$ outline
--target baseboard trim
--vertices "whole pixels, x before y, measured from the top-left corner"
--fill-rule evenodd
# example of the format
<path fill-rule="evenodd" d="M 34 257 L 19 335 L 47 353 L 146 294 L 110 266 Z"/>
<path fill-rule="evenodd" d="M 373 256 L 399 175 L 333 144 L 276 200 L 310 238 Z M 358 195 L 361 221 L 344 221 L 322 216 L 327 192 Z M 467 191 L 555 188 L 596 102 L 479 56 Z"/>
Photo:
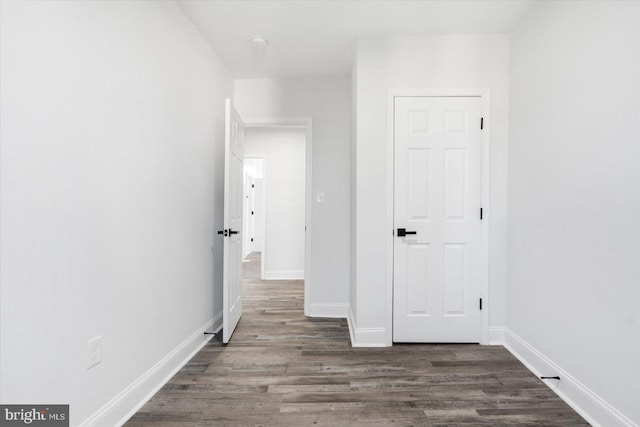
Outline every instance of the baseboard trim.
<path fill-rule="evenodd" d="M 264 275 L 264 280 L 304 280 L 304 270 L 293 270 L 271 271 L 265 270 Z"/>
<path fill-rule="evenodd" d="M 501 326 L 490 326 L 488 330 L 489 341 L 488 344 L 491 345 L 505 345 L 505 328 Z"/>
<path fill-rule="evenodd" d="M 545 375 L 552 376 L 557 375 L 561 377 L 561 381 L 550 380 L 544 381 L 553 391 L 588 422 L 594 426 L 611 426 L 634 427 L 635 424 L 575 378 L 511 330 L 504 328 L 504 347 L 517 358 L 533 373 L 537 376 Z"/>
<path fill-rule="evenodd" d="M 310 303 L 308 312 L 306 316 L 313 317 L 336 318 L 348 318 L 348 305 L 339 303 Z"/>
<path fill-rule="evenodd" d="M 194 332 L 185 340 L 150 369 L 121 392 L 113 399 L 79 425 L 83 427 L 101 426 L 110 427 L 115 425 L 121 426 L 130 418 L 199 351 L 205 346 L 212 336 L 204 334 L 205 330 L 210 333 L 218 318 L 221 325 L 222 317 L 222 312 L 213 319 L 209 321 Z"/>
<path fill-rule="evenodd" d="M 349 303 L 348 308 L 347 322 L 352 346 L 353 348 L 354 346 L 355 340 L 355 336 L 354 332 L 355 328 L 355 318 L 352 309 L 351 305 Z"/>
<path fill-rule="evenodd" d="M 347 319 L 352 347 L 386 347 L 386 328 L 357 328 L 354 314 L 350 306 L 348 306 L 348 314 Z"/>

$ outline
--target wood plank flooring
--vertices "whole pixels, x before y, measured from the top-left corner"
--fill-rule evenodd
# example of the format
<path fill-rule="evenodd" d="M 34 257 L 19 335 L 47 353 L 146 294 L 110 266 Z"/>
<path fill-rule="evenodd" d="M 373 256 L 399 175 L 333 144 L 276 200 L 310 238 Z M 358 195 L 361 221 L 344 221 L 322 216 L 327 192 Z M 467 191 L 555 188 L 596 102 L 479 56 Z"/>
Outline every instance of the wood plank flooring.
<path fill-rule="evenodd" d="M 387 348 L 351 348 L 346 320 L 305 318 L 303 311 L 303 285 L 301 281 L 259 281 L 259 256 L 253 253 L 245 264 L 244 314 L 229 344 L 225 346 L 215 338 L 128 421 L 127 426 L 188 427 L 228 425 L 239 426 L 303 426 L 318 425 L 341 426 L 351 425 L 384 426 L 495 426 L 510 425 L 547 426 L 585 426 L 589 425 L 502 347 L 470 345 L 397 345 Z"/>

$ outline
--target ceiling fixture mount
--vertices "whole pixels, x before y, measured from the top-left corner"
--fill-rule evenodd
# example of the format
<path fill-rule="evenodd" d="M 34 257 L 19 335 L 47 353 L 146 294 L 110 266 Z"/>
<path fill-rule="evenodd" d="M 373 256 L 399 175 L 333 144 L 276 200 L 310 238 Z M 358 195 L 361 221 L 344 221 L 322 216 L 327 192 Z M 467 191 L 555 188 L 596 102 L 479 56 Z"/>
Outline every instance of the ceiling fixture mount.
<path fill-rule="evenodd" d="M 257 50 L 261 50 L 265 49 L 268 43 L 266 39 L 264 37 L 256 35 L 251 38 L 251 44 L 252 48 Z"/>

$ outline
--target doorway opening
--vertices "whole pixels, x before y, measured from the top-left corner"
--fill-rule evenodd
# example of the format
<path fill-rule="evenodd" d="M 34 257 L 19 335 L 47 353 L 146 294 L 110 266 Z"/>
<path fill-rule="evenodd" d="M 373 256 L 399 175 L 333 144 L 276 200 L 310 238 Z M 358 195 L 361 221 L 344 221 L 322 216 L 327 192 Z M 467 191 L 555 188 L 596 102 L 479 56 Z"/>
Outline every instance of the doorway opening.
<path fill-rule="evenodd" d="M 244 218 L 243 227 L 243 261 L 251 254 L 261 256 L 263 253 L 265 228 L 264 167 L 264 159 L 245 156 L 244 160 L 243 183 L 243 214 Z M 264 278 L 264 272 L 261 272 L 261 278 Z"/>
<path fill-rule="evenodd" d="M 245 125 L 244 144 L 245 154 L 243 196 L 244 221 L 243 258 L 247 267 L 250 263 L 255 275 L 255 263 L 259 262 L 260 281 L 289 280 L 304 281 L 305 314 L 309 295 L 310 201 L 310 146 L 311 126 L 310 119 L 280 120 L 254 120 Z"/>

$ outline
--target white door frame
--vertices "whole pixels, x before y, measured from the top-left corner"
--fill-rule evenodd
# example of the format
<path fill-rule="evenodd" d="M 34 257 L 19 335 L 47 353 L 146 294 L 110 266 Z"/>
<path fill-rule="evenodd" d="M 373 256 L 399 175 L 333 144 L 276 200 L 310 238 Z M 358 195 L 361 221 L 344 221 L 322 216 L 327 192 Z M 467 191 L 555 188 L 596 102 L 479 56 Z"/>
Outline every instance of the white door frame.
<path fill-rule="evenodd" d="M 490 194 L 490 178 L 489 174 L 490 158 L 490 89 L 435 88 L 431 89 L 407 88 L 409 89 L 396 88 L 388 90 L 387 111 L 388 109 L 387 126 L 387 221 L 386 258 L 387 264 L 385 305 L 386 309 L 386 332 L 385 343 L 388 347 L 393 345 L 393 277 L 394 234 L 390 231 L 394 231 L 394 149 L 395 97 L 480 97 L 482 115 L 484 123 L 481 139 L 482 158 L 481 163 L 481 177 L 482 181 L 481 200 L 483 215 L 481 239 L 483 279 L 480 287 L 483 304 L 481 315 L 481 327 L 480 344 L 489 345 L 488 333 L 489 329 L 489 244 L 490 222 L 491 218 L 489 206 Z"/>
<path fill-rule="evenodd" d="M 248 117 L 244 118 L 245 124 L 245 128 L 257 127 L 294 128 L 304 128 L 306 132 L 305 141 L 305 223 L 306 230 L 305 235 L 305 255 L 304 278 L 304 310 L 305 316 L 309 316 L 310 311 L 311 293 L 311 251 L 312 229 L 311 225 L 312 221 L 312 132 L 312 117 Z M 264 269 L 264 260 L 262 268 Z"/>

